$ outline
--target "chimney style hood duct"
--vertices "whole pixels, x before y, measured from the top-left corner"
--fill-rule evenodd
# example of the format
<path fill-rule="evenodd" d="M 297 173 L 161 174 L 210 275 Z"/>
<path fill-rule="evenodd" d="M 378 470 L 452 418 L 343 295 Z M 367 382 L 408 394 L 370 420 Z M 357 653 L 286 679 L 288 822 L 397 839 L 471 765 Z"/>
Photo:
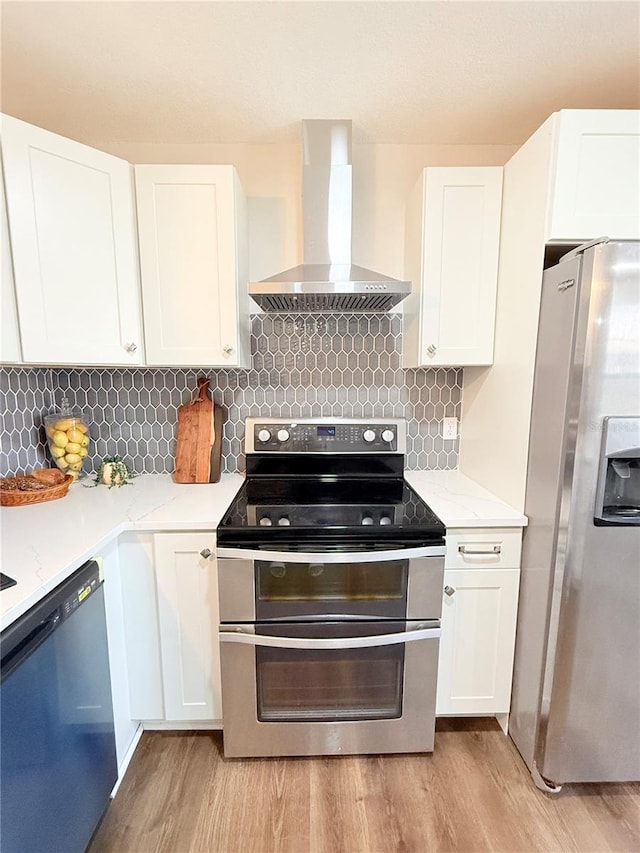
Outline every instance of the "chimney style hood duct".
<path fill-rule="evenodd" d="M 285 312 L 301 311 L 308 312 L 348 311 L 361 312 L 384 312 L 396 305 L 411 292 L 411 283 L 394 279 L 351 263 L 352 201 L 351 120 L 305 120 L 303 124 L 303 205 L 304 263 L 258 282 L 249 284 L 249 294 L 263 310 Z"/>

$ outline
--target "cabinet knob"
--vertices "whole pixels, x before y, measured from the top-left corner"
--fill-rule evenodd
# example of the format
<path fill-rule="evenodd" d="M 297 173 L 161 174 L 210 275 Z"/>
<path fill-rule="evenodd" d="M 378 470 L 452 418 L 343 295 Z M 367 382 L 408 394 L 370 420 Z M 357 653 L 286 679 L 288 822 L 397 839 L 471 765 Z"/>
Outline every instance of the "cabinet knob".
<path fill-rule="evenodd" d="M 435 345 L 432 344 L 427 347 L 427 352 L 430 356 L 434 356 L 436 353 L 437 349 Z"/>
<path fill-rule="evenodd" d="M 226 355 L 230 355 L 233 351 L 233 347 L 232 346 L 227 344 L 223 347 L 223 351 Z"/>
<path fill-rule="evenodd" d="M 204 559 L 208 559 L 212 555 L 212 551 L 210 549 L 206 548 L 200 552 L 200 556 L 204 558 Z"/>
<path fill-rule="evenodd" d="M 453 596 L 455 592 L 454 588 L 448 585 L 444 586 L 444 591 L 447 596 Z"/>
<path fill-rule="evenodd" d="M 125 351 L 129 354 L 134 354 L 137 350 L 137 344 L 134 342 L 130 342 L 124 345 L 124 347 Z"/>

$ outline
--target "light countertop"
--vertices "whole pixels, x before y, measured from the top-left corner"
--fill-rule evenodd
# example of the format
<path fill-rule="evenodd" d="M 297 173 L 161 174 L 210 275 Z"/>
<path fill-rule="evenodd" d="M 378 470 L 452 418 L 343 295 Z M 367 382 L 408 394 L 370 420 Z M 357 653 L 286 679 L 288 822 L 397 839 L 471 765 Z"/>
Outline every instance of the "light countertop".
<path fill-rule="evenodd" d="M 58 500 L 20 507 L 1 507 L 0 512 L 0 564 L 3 572 L 16 580 L 18 585 L 0 591 L 0 630 L 5 628 L 119 534 L 128 530 L 214 530 L 244 480 L 240 474 L 226 474 L 218 484 L 175 484 L 170 475 L 150 474 L 134 478 L 127 486 L 109 488 L 101 485 L 89 489 L 80 482 L 72 484 L 67 495 Z"/>
<path fill-rule="evenodd" d="M 0 592 L 0 629 L 4 629 L 80 566 L 123 532 L 131 530 L 149 531 L 214 530 L 243 482 L 241 474 L 226 474 L 218 484 L 187 485 L 174 483 L 169 474 L 137 476 L 128 486 L 108 488 L 101 485 L 89 489 L 81 482 L 72 485 L 67 496 L 59 500 L 21 507 L 1 507 L 0 512 L 0 551 L 2 571 L 19 583 Z M 406 472 L 406 479 L 448 527 L 523 527 L 527 522 L 525 517 L 457 471 Z"/>
<path fill-rule="evenodd" d="M 523 527 L 527 525 L 527 517 L 502 501 L 459 471 L 405 471 L 405 479 L 428 504 L 448 528 L 499 527 Z"/>

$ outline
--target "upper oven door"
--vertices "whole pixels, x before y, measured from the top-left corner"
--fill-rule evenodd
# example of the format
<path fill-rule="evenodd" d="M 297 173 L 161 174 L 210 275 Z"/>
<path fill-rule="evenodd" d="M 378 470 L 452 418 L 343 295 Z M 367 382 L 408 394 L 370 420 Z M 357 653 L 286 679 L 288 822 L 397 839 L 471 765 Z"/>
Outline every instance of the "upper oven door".
<path fill-rule="evenodd" d="M 222 622 L 248 622 L 277 620 L 322 621 L 334 617 L 342 620 L 383 619 L 438 619 L 441 609 L 444 557 L 438 556 L 408 558 L 397 552 L 381 560 L 379 551 L 368 554 L 303 554 L 295 553 L 272 555 L 262 551 L 257 559 L 224 555 L 218 558 L 220 617 Z"/>

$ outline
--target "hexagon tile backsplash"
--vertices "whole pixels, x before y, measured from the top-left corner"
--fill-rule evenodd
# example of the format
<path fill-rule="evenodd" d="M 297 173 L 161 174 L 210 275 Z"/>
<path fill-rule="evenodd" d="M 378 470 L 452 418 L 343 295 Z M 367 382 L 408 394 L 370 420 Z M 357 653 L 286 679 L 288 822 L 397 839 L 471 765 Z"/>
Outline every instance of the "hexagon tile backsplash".
<path fill-rule="evenodd" d="M 61 405 L 63 395 L 88 419 L 93 440 L 86 471 L 96 470 L 104 455 L 120 454 L 139 473 L 171 473 L 173 469 L 177 408 L 194 396 L 198 375 L 209 376 L 214 400 L 224 407 L 223 470 L 227 472 L 244 471 L 243 438 L 245 417 L 267 413 L 273 416 L 404 417 L 408 424 L 407 469 L 454 469 L 458 463 L 458 441 L 442 441 L 442 423 L 444 416 L 461 416 L 462 369 L 401 369 L 402 316 L 397 314 L 363 315 L 289 315 L 267 314 L 252 316 L 252 366 L 250 370 L 198 368 L 91 368 L 81 369 L 0 367 L 1 435 L 0 474 L 7 475 L 50 462 L 42 426 L 43 416 Z"/>

